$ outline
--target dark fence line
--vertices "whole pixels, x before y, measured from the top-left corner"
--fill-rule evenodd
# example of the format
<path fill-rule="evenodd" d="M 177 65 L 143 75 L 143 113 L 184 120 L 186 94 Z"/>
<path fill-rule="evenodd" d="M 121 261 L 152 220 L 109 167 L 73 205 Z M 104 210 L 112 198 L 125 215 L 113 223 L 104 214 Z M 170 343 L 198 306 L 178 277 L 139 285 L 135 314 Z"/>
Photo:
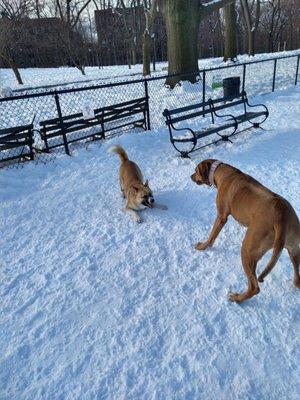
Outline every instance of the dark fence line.
<path fill-rule="evenodd" d="M 77 141 L 90 139 L 95 140 L 110 136 L 113 131 L 139 127 L 148 130 L 164 126 L 162 112 L 165 108 L 198 103 L 214 97 L 216 91 L 221 90 L 224 74 L 239 75 L 241 83 L 241 91 L 246 90 L 249 95 L 274 91 L 278 86 L 297 85 L 298 81 L 300 53 L 298 54 L 203 69 L 192 73 L 168 75 L 69 89 L 65 89 L 20 95 L 0 99 L 0 125 L 1 135 L 7 139 L 0 141 L 0 165 L 5 164 L 8 159 L 24 159 L 24 143 L 18 146 L 18 138 L 10 134 L 5 136 L 5 131 L 14 128 L 26 127 L 33 119 L 34 147 L 34 155 L 41 160 L 49 152 L 49 148 L 63 147 L 66 153 L 70 154 L 69 144 Z M 181 82 L 171 90 L 167 88 L 164 81 L 171 78 L 178 78 Z M 190 77 L 194 80 L 197 75 L 197 82 L 191 85 L 185 83 Z M 25 142 L 31 143 L 32 138 L 26 138 L 24 133 Z M 47 141 L 52 143 L 51 147 L 47 146 Z M 254 69 L 259 63 L 259 71 Z M 30 160 L 34 156 L 31 151 Z M 215 95 L 220 96 L 220 92 Z"/>
<path fill-rule="evenodd" d="M 117 86 L 129 85 L 143 82 L 147 81 L 148 82 L 161 80 L 165 80 L 169 78 L 178 77 L 182 78 L 197 75 L 199 76 L 204 73 L 208 73 L 214 71 L 226 69 L 235 68 L 242 66 L 246 69 L 246 66 L 256 64 L 269 62 L 274 60 L 274 76 L 277 60 L 288 59 L 297 57 L 297 63 L 296 78 L 298 74 L 300 53 L 291 55 L 264 59 L 239 63 L 235 63 L 228 65 L 221 66 L 202 69 L 185 73 L 168 74 L 159 76 L 146 78 L 142 78 L 135 80 L 126 80 L 121 82 L 117 82 L 105 84 L 93 85 L 83 87 L 68 89 L 52 90 L 43 92 L 26 94 L 1 98 L 0 97 L 0 102 L 20 99 L 32 97 L 48 96 L 52 94 L 74 93 L 94 89 L 99 89 Z"/>

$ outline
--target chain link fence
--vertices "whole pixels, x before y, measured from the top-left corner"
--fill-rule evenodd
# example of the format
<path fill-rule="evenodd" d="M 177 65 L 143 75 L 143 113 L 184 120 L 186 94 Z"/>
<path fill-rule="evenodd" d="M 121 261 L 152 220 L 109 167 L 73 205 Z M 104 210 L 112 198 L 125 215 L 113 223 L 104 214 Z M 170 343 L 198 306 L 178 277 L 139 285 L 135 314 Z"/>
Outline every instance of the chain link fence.
<path fill-rule="evenodd" d="M 256 61 L 213 68 L 199 71 L 195 83 L 189 83 L 189 75 L 179 76 L 180 82 L 171 90 L 165 83 L 168 76 L 134 80 L 130 80 L 102 85 L 29 94 L 0 99 L 0 167 L 7 166 L 19 166 L 23 160 L 22 156 L 25 145 L 16 146 L 17 139 L 14 139 L 14 145 L 8 146 L 5 138 L 5 129 L 33 124 L 34 150 L 34 160 L 43 162 L 53 159 L 58 151 L 72 153 L 72 147 L 82 142 L 84 146 L 91 141 L 103 137 L 100 117 L 93 120 L 93 124 L 83 123 L 85 113 L 91 113 L 95 116 L 101 109 L 126 103 L 142 98 L 146 98 L 145 124 L 135 124 L 132 114 L 124 114 L 123 123 L 113 119 L 107 122 L 105 138 L 134 129 L 158 129 L 165 126 L 165 122 L 162 112 L 167 108 L 171 109 L 188 105 L 200 103 L 210 98 L 214 99 L 223 96 L 223 79 L 230 77 L 240 77 L 241 89 L 246 91 L 249 97 L 296 85 L 298 81 L 300 54 L 290 56 Z M 62 134 L 67 126 L 67 134 Z M 14 161 L 6 161 L 13 156 Z"/>

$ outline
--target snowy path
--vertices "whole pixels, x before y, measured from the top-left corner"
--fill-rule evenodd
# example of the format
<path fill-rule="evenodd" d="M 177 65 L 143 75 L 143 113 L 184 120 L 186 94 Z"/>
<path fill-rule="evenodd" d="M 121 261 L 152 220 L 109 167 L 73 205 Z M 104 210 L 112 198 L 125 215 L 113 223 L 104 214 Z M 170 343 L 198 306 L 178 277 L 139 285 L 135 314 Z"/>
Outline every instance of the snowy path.
<path fill-rule="evenodd" d="M 299 87 L 292 90 L 256 98 L 268 104 L 270 116 L 266 128 L 270 130 L 243 134 L 231 144 L 214 147 L 196 155 L 192 161 L 177 158 L 169 142 L 166 130 L 147 133 L 125 135 L 102 146 L 98 143 L 86 150 L 80 149 L 72 159 L 66 156 L 44 165 L 27 164 L 22 170 L 2 170 L 0 178 L 1 222 L 1 265 L 0 398 L 4 400 L 73 399 L 236 399 L 297 400 L 300 392 L 300 292 L 292 287 L 292 267 L 286 253 L 282 255 L 275 269 L 261 286 L 261 294 L 242 305 L 227 302 L 227 293 L 244 289 L 246 282 L 240 260 L 240 248 L 245 230 L 231 219 L 220 235 L 214 248 L 202 253 L 193 250 L 193 243 L 207 236 L 215 217 L 214 190 L 197 187 L 189 178 L 199 160 L 213 156 L 235 165 L 286 197 L 300 216 L 299 182 L 300 142 L 299 118 L 300 104 Z M 169 211 L 150 210 L 144 213 L 144 223 L 138 226 L 123 213 L 117 178 L 119 158 L 106 154 L 107 149 L 114 143 L 121 143 L 149 180 L 158 201 L 169 206 Z M 259 266 L 259 271 L 269 257 L 269 253 Z"/>

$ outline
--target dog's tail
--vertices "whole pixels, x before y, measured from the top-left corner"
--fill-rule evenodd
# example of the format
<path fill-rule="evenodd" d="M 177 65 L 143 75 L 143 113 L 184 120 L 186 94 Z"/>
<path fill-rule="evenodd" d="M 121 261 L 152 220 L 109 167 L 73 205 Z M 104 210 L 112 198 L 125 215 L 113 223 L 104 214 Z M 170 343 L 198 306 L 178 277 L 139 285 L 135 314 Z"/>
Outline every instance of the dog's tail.
<path fill-rule="evenodd" d="M 259 275 L 258 280 L 259 282 L 263 282 L 265 277 L 269 274 L 276 264 L 281 254 L 284 247 L 287 227 L 286 222 L 285 214 L 284 210 L 278 210 L 274 225 L 275 236 L 273 246 L 273 252 L 271 258 L 263 272 Z"/>
<path fill-rule="evenodd" d="M 119 156 L 121 160 L 121 162 L 124 162 L 128 160 L 128 157 L 125 151 L 122 147 L 115 145 L 116 146 L 112 146 L 108 151 L 110 153 L 117 153 Z"/>

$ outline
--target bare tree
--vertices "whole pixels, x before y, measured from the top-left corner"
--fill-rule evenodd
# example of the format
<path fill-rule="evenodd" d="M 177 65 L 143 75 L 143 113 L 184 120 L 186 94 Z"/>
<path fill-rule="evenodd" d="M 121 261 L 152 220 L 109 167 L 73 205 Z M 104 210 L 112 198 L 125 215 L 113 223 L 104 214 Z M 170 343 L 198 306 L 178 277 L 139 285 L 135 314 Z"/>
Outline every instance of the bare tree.
<path fill-rule="evenodd" d="M 16 79 L 19 84 L 24 84 L 16 62 L 15 61 L 13 53 L 18 49 L 18 38 L 14 29 L 15 24 L 19 23 L 16 21 L 12 21 L 6 18 L 1 20 L 0 27 L 0 56 L 6 66 L 12 69 Z"/>
<path fill-rule="evenodd" d="M 291 16 L 288 11 L 289 7 L 289 3 L 279 0 L 268 0 L 266 4 L 264 4 L 263 11 L 261 19 L 261 26 L 262 30 L 266 32 L 267 38 L 267 51 L 271 52 L 275 50 L 280 41 L 280 38 L 288 24 L 288 22 L 292 20 Z M 297 12 L 297 6 L 293 11 L 293 13 Z"/>
<path fill-rule="evenodd" d="M 168 71 L 170 75 L 175 74 L 186 74 L 186 77 L 171 77 L 167 79 L 166 84 L 173 88 L 181 79 L 189 80 L 195 83 L 198 70 L 198 37 L 200 21 L 207 17 L 208 15 L 233 2 L 235 0 L 213 0 L 208 3 L 203 3 L 199 0 L 159 0 L 159 6 L 163 14 L 166 26 L 167 36 L 168 60 Z"/>
<path fill-rule="evenodd" d="M 0 5 L 0 10 L 2 17 L 0 21 L 0 56 L 6 65 L 12 69 L 19 84 L 23 84 L 22 78 L 13 54 L 18 49 L 20 29 L 20 22 L 32 12 L 33 8 L 33 4 L 32 0 L 1 0 Z"/>
<path fill-rule="evenodd" d="M 74 28 L 78 23 L 82 14 L 86 9 L 92 1 L 93 0 L 52 0 L 55 1 L 56 8 L 56 11 L 61 20 L 65 21 L 71 28 Z"/>
<path fill-rule="evenodd" d="M 1 0 L 0 3 L 0 13 L 8 18 L 12 20 L 19 20 L 27 16 L 32 12 L 34 8 L 34 4 L 33 0 Z"/>
<path fill-rule="evenodd" d="M 249 6 L 249 0 L 241 0 L 241 9 L 247 32 L 248 40 L 248 52 L 249 56 L 253 56 L 255 53 L 255 33 L 257 29 L 259 24 L 260 12 L 260 0 L 253 0 Z"/>
<path fill-rule="evenodd" d="M 144 5 L 145 19 L 145 28 L 143 38 L 143 76 L 151 75 L 150 74 L 151 52 L 151 43 L 153 32 L 152 32 L 155 15 L 157 8 L 157 0 L 153 0 L 150 8 L 148 8 L 146 3 L 146 1 Z"/>
<path fill-rule="evenodd" d="M 80 20 L 83 13 L 87 8 L 91 4 L 92 0 L 52 0 L 55 15 L 59 17 L 63 23 L 60 33 L 61 43 L 69 59 L 75 67 L 79 69 L 82 74 L 85 75 L 84 60 L 83 52 L 84 48 L 83 40 L 80 37 L 79 30 Z"/>
<path fill-rule="evenodd" d="M 237 19 L 236 6 L 235 2 L 224 7 L 225 30 L 224 39 L 224 61 L 231 60 L 235 60 L 237 55 Z"/>

